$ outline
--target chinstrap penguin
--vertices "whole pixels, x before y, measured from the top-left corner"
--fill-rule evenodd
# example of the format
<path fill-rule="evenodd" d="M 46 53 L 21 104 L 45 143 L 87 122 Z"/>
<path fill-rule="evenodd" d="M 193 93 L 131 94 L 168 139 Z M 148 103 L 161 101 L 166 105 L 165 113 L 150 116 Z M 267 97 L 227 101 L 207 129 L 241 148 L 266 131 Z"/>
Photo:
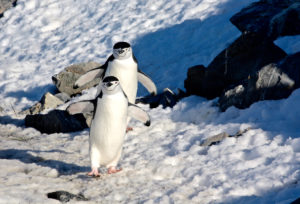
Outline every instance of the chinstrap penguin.
<path fill-rule="evenodd" d="M 150 118 L 148 114 L 136 105 L 130 103 L 123 90 L 121 84 L 117 78 L 113 76 L 105 77 L 101 85 L 101 89 L 95 104 L 89 104 L 94 107 L 94 117 L 91 124 L 89 142 L 89 146 L 91 165 L 91 172 L 88 173 L 89 176 L 100 176 L 98 169 L 101 166 L 106 166 L 108 174 L 115 173 L 121 170 L 116 168 L 121 156 L 124 139 L 126 133 L 127 121 L 127 117 L 130 116 L 143 122 L 146 126 L 150 126 Z"/>
<path fill-rule="evenodd" d="M 79 87 L 84 85 L 92 80 L 97 77 L 104 78 L 107 76 L 114 76 L 118 78 L 121 85 L 124 91 L 127 96 L 130 103 L 135 104 L 136 97 L 138 86 L 139 81 L 151 94 L 156 95 L 157 91 L 156 87 L 154 83 L 148 76 L 138 69 L 138 64 L 136 59 L 132 51 L 131 45 L 126 42 L 117 42 L 113 47 L 113 53 L 107 60 L 104 65 L 101 66 L 87 72 L 80 77 L 78 79 L 75 83 L 74 87 Z M 71 114 L 81 113 L 88 108 L 86 106 L 89 102 L 84 101 L 71 104 L 66 110 Z M 128 126 L 127 131 L 132 130 L 132 128 Z M 127 122 L 129 123 L 131 117 L 128 117 Z M 101 86 L 101 81 L 99 85 Z"/>
<path fill-rule="evenodd" d="M 118 78 L 120 82 L 122 87 L 128 98 L 131 103 L 135 103 L 138 85 L 138 80 L 151 94 L 155 95 L 157 94 L 157 90 L 155 85 L 153 81 L 144 73 L 138 69 L 138 64 L 137 60 L 134 55 L 131 47 L 129 43 L 125 42 L 117 42 L 113 47 L 113 54 L 106 60 L 105 64 L 101 66 L 87 72 L 80 77 L 75 83 L 75 87 L 80 87 L 94 79 L 98 77 L 103 78 L 107 76 L 114 76 Z"/>

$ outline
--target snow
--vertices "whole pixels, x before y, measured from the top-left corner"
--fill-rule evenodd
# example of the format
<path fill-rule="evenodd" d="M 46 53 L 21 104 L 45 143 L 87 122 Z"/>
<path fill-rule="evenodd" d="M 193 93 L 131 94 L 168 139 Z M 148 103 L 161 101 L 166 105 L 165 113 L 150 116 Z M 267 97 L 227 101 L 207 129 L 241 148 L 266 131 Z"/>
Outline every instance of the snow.
<path fill-rule="evenodd" d="M 151 109 L 145 105 L 139 105 L 148 112 L 152 119 L 151 127 L 146 127 L 136 121 L 131 121 L 134 130 L 127 135 L 120 165 L 124 170 L 114 175 L 104 175 L 98 179 L 87 177 L 86 173 L 90 170 L 88 151 L 88 130 L 66 134 L 42 134 L 34 129 L 25 127 L 23 117 L 19 112 L 37 102 L 45 92 L 54 90 L 51 80 L 52 76 L 71 64 L 92 61 L 103 63 L 111 53 L 112 45 L 121 39 L 131 43 L 141 69 L 153 79 L 160 93 L 166 87 L 173 89 L 182 88 L 188 67 L 199 64 L 207 65 L 219 52 L 241 34 L 229 21 L 229 17 L 255 0 L 213 0 L 139 1 L 135 0 L 125 1 L 26 0 L 18 0 L 17 6 L 7 11 L 0 20 L 0 94 L 1 106 L 4 110 L 0 113 L 0 203 L 61 203 L 46 197 L 47 193 L 64 189 L 74 194 L 81 193 L 91 201 L 83 203 L 254 203 L 289 203 L 300 196 L 300 125 L 299 114 L 300 90 L 296 90 L 288 99 L 258 102 L 243 111 L 232 107 L 221 114 L 215 105 L 216 101 L 193 96 L 184 99 L 172 108 L 161 108 Z M 233 135 L 246 128 L 251 128 L 238 138 L 230 137 L 218 144 L 208 147 L 199 146 L 205 139 L 223 132 Z M 299 36 L 280 38 L 275 43 L 291 55 L 299 50 Z M 95 94 L 94 88 L 80 98 L 88 98 Z M 147 93 L 140 86 L 139 95 Z"/>

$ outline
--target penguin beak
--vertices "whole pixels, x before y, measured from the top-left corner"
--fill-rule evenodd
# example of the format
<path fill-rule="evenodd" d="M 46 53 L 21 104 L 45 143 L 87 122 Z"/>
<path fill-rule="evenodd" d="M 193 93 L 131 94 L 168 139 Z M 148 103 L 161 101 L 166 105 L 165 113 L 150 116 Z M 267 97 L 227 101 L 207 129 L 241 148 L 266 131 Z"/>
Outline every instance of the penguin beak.
<path fill-rule="evenodd" d="M 109 82 L 105 84 L 107 85 L 105 86 L 109 87 L 114 84 L 110 82 Z"/>

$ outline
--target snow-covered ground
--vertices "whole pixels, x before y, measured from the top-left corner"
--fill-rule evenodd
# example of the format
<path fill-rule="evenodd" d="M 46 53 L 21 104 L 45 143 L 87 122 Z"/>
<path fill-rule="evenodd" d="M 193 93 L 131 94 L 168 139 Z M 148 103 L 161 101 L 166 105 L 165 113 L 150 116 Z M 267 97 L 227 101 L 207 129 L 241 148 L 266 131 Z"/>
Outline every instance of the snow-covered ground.
<path fill-rule="evenodd" d="M 67 134 L 42 134 L 34 129 L 24 127 L 23 116 L 18 113 L 36 103 L 46 91 L 54 90 L 51 80 L 52 76 L 71 64 L 92 61 L 103 63 L 111 53 L 112 45 L 119 40 L 129 41 L 140 64 L 140 69 L 152 77 L 160 91 L 167 87 L 173 89 L 182 88 L 188 67 L 198 64 L 206 65 L 223 49 L 241 33 L 229 21 L 230 16 L 255 0 L 175 0 L 171 1 L 105 0 L 101 1 L 49 0 L 45 1 L 33 0 L 18 0 L 17 6 L 7 11 L 0 21 L 0 99 L 3 110 L 0 114 L 0 203 L 60 203 L 47 197 L 46 193 L 61 190 L 65 190 L 75 194 L 80 192 L 90 199 L 89 203 L 262 203 L 289 203 L 300 196 L 300 90 L 296 90 L 289 98 L 284 100 L 259 102 L 244 110 L 230 108 L 222 114 L 214 105 L 215 101 L 210 101 L 194 96 L 184 99 L 172 109 L 142 107 L 149 112 L 153 123 L 149 128 L 135 121 L 131 121 L 134 130 L 127 135 L 120 166 L 124 167 L 122 172 L 112 175 L 104 175 L 98 179 L 87 177 L 86 173 L 89 169 L 88 142 L 88 130 Z M 223 132 L 233 134 L 247 128 L 251 128 L 243 136 L 236 138 L 228 138 L 219 144 L 209 147 L 200 147 L 202 140 Z M 284 37 L 275 43 L 290 54 L 300 50 L 299 37 Z M 146 91 L 141 88 L 138 95 L 144 95 Z"/>

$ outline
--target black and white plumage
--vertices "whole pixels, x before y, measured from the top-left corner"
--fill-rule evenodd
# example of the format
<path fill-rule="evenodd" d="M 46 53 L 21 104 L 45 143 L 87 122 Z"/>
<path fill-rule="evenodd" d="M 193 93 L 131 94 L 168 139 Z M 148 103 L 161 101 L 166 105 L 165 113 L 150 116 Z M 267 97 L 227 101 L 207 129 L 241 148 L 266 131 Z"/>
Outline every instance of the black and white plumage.
<path fill-rule="evenodd" d="M 104 77 L 101 87 L 101 92 L 97 97 L 97 101 L 94 107 L 94 118 L 93 118 L 90 130 L 90 136 L 89 140 L 91 165 L 92 171 L 87 175 L 95 176 L 99 176 L 98 168 L 103 165 L 108 169 L 108 173 L 115 173 L 119 171 L 116 167 L 120 159 L 127 125 L 127 117 L 129 116 L 143 122 L 146 126 L 150 126 L 150 118 L 147 113 L 137 106 L 130 103 L 124 92 L 118 79 L 113 76 Z"/>
<path fill-rule="evenodd" d="M 118 78 L 121 84 L 124 91 L 128 97 L 128 98 L 131 103 L 135 103 L 136 95 L 137 93 L 138 81 L 152 94 L 156 95 L 157 91 L 156 87 L 153 81 L 144 73 L 138 69 L 138 64 L 136 59 L 133 54 L 132 49 L 129 43 L 125 42 L 117 42 L 113 47 L 113 53 L 102 66 L 89 71 L 80 77 L 75 83 L 75 87 L 80 87 L 89 82 L 95 78 L 103 78 L 107 76 L 114 76 Z"/>

